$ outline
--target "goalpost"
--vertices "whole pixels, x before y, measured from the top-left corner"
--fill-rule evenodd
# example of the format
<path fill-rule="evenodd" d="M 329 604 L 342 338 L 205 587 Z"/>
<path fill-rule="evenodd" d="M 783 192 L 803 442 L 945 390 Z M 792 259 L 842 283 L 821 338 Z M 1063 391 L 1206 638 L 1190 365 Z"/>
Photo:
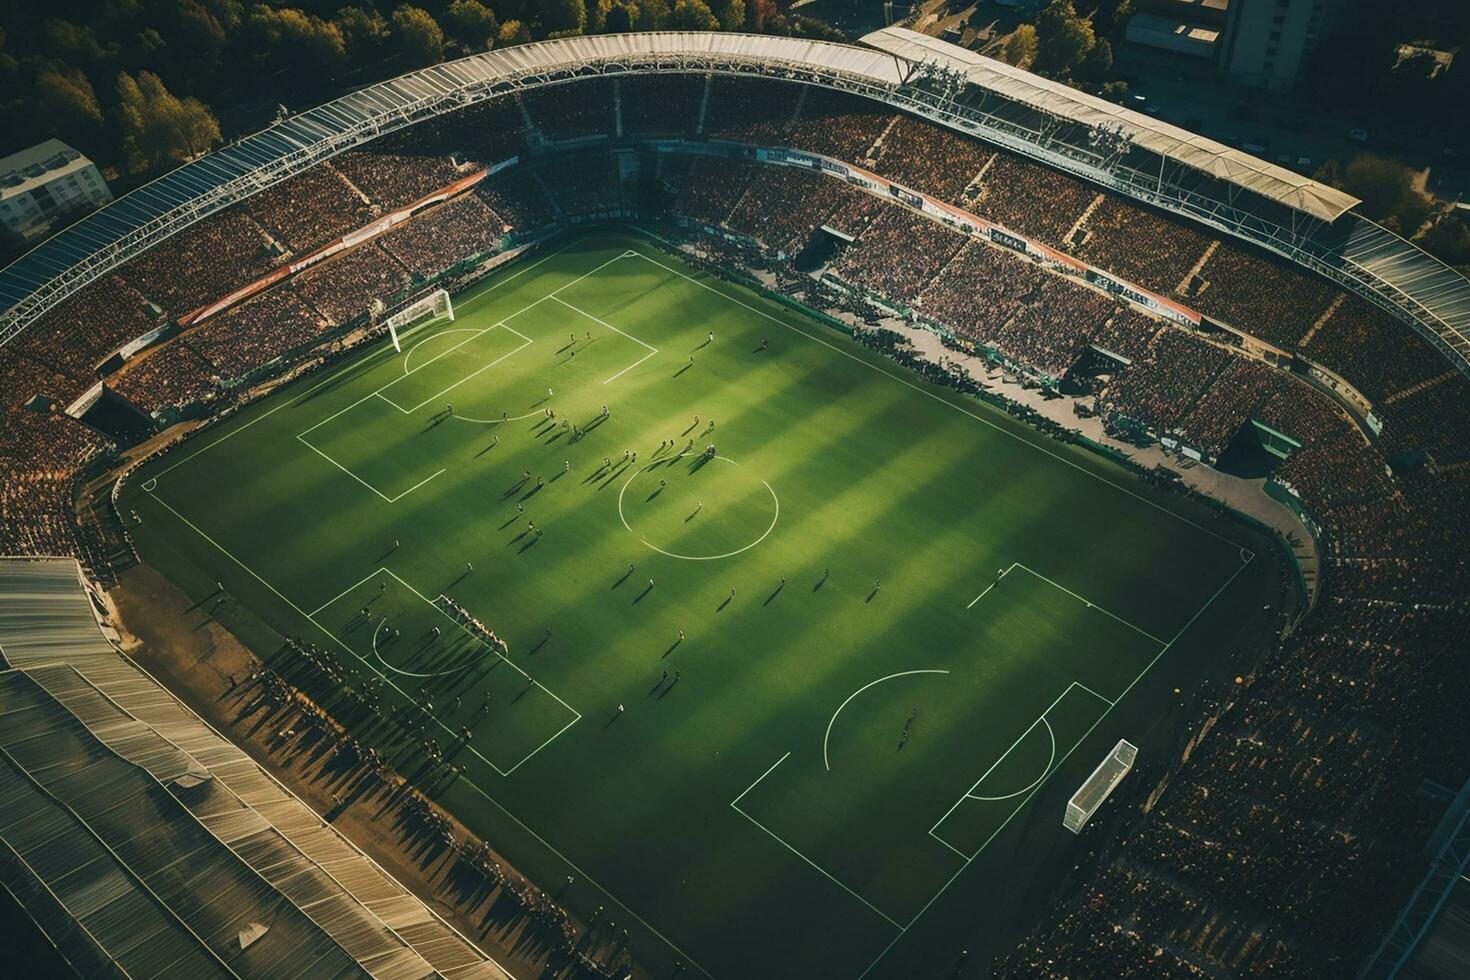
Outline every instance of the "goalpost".
<path fill-rule="evenodd" d="M 400 332 L 406 333 L 410 329 L 443 319 L 454 321 L 454 313 L 450 296 L 446 290 L 439 289 L 388 317 L 386 322 L 395 351 L 401 351 Z"/>
<path fill-rule="evenodd" d="M 1120 740 L 1067 803 L 1063 826 L 1074 833 L 1079 833 L 1132 768 L 1137 756 L 1137 748 L 1125 740 Z"/>

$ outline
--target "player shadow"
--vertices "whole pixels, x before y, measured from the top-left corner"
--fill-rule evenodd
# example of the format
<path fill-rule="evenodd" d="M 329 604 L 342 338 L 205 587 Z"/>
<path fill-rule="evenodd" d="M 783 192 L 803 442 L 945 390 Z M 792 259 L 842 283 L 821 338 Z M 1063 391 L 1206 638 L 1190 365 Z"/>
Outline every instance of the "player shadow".
<path fill-rule="evenodd" d="M 638 594 L 632 602 L 632 604 L 639 604 L 653 589 L 653 585 L 649 584 L 642 592 Z"/>
<path fill-rule="evenodd" d="M 498 530 L 502 530 L 514 523 L 521 517 L 520 512 L 509 517 L 503 524 L 498 527 Z"/>
<path fill-rule="evenodd" d="M 540 541 L 540 536 L 531 536 L 518 550 L 518 554 L 523 553 L 536 545 Z"/>
<path fill-rule="evenodd" d="M 733 600 L 733 596 L 727 596 L 717 607 L 716 612 L 718 613 L 728 606 Z"/>
<path fill-rule="evenodd" d="M 552 483 L 562 478 L 568 471 L 564 469 L 562 471 L 558 471 L 546 482 Z"/>
<path fill-rule="evenodd" d="M 679 434 L 682 436 L 687 436 L 688 432 L 693 431 L 698 425 L 697 420 Z"/>
<path fill-rule="evenodd" d="M 476 459 L 488 452 L 498 444 L 497 442 L 493 442 L 487 445 L 474 455 Z"/>
<path fill-rule="evenodd" d="M 626 582 L 633 574 L 633 570 L 630 569 L 614 582 L 611 588 L 616 589 Z"/>
<path fill-rule="evenodd" d="M 685 518 L 684 523 L 686 524 L 693 520 L 700 512 L 702 508 L 697 508 L 692 512 Z"/>
<path fill-rule="evenodd" d="M 650 502 L 662 494 L 664 487 L 660 487 L 656 489 L 645 498 L 645 502 Z"/>
<path fill-rule="evenodd" d="M 607 421 L 607 417 L 602 416 L 599 414 L 591 421 L 582 426 L 584 432 L 589 432 Z"/>
<path fill-rule="evenodd" d="M 711 457 L 702 453 L 689 465 L 689 472 L 692 474 L 697 472 L 705 466 L 709 461 Z"/>
<path fill-rule="evenodd" d="M 513 546 L 532 533 L 529 529 L 522 531 L 510 540 L 508 546 Z"/>
<path fill-rule="evenodd" d="M 568 430 L 562 429 L 558 429 L 550 437 L 545 440 L 544 444 L 549 446 L 563 437 L 568 434 Z"/>
<path fill-rule="evenodd" d="M 433 416 L 421 431 L 426 432 L 436 427 L 444 422 L 449 416 L 440 413 Z"/>
<path fill-rule="evenodd" d="M 865 599 L 865 603 L 871 603 L 878 593 L 879 589 L 875 587 L 867 596 Z"/>
<path fill-rule="evenodd" d="M 825 574 L 815 582 L 811 591 L 814 593 L 822 589 L 828 580 L 830 574 Z"/>
<path fill-rule="evenodd" d="M 785 583 L 782 582 L 773 590 L 763 604 L 769 606 L 777 597 L 785 588 Z"/>
<path fill-rule="evenodd" d="M 530 499 L 545 488 L 543 483 L 542 485 L 534 486 L 519 498 L 522 502 Z"/>
<path fill-rule="evenodd" d="M 618 719 L 622 713 L 621 711 L 614 711 L 610 718 L 606 721 L 602 727 L 605 730 L 611 727 Z"/>
<path fill-rule="evenodd" d="M 672 375 L 675 379 L 694 367 L 692 362 L 686 364 Z"/>
<path fill-rule="evenodd" d="M 528 654 L 533 655 L 542 649 L 551 637 L 547 634 L 543 634 L 539 641 L 529 649 Z"/>
<path fill-rule="evenodd" d="M 680 638 L 677 639 L 666 649 L 661 658 L 665 658 L 673 653 L 682 643 L 684 639 Z"/>
<path fill-rule="evenodd" d="M 660 700 L 667 696 L 679 682 L 679 677 L 675 676 L 658 696 Z"/>

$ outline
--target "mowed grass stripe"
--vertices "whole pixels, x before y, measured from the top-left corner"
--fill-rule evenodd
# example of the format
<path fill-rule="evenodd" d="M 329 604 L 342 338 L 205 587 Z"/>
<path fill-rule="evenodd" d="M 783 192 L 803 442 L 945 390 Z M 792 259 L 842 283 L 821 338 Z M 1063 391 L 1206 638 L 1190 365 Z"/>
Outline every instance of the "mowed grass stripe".
<path fill-rule="evenodd" d="M 1017 635 L 1005 648 L 977 641 L 984 603 L 965 609 L 1000 568 L 1019 562 L 1156 636 L 1172 636 L 1239 564 L 1236 546 L 1096 477 L 1097 465 L 1079 456 L 1064 465 L 995 417 L 993 429 L 969 415 L 986 409 L 903 378 L 875 355 L 746 293 L 743 306 L 650 260 L 625 256 L 630 239 L 592 235 L 456 301 L 457 321 L 414 337 L 432 350 L 439 332 L 512 324 L 535 342 L 468 381 L 452 396 L 457 408 L 554 388 L 557 415 L 585 425 L 608 403 L 612 416 L 576 442 L 534 417 L 494 426 L 447 422 L 431 427 L 384 404 L 407 428 L 365 422 L 353 435 L 380 466 L 437 461 L 445 473 L 390 505 L 313 458 L 294 436 L 338 413 L 333 428 L 365 410 L 373 390 L 403 375 L 402 358 L 376 348 L 240 414 L 199 455 L 149 465 L 159 497 L 304 610 L 317 607 L 383 564 L 426 596 L 446 591 L 510 641 L 513 660 L 584 717 L 507 779 L 470 759 L 465 777 L 515 815 L 515 822 L 454 789 L 461 815 L 530 869 L 554 875 L 561 855 L 715 976 L 857 975 L 890 940 L 867 911 L 732 810 L 729 802 L 784 753 L 817 759 L 832 710 L 863 683 L 944 657 L 954 719 L 978 712 L 1002 744 L 971 746 L 949 722 L 915 732 L 912 757 L 936 762 L 845 788 L 842 819 L 775 818 L 860 879 L 863 848 L 894 847 L 871 867 L 872 902 L 901 921 L 941 884 L 927 865 L 906 878 L 894 839 L 902 824 L 885 800 L 906 785 L 916 802 L 913 838 L 952 867 L 959 859 L 926 835 L 929 827 L 1035 717 L 1071 673 L 1054 637 Z M 683 562 L 651 552 L 619 521 L 616 496 L 637 467 L 590 476 L 631 449 L 645 466 L 662 439 L 693 440 L 737 462 L 744 478 L 768 482 L 781 501 L 778 526 L 759 546 L 718 562 Z M 309 635 L 313 627 L 141 491 L 135 479 L 125 493 L 147 518 L 138 538 L 145 555 L 192 588 L 221 579 L 257 619 L 288 635 Z M 552 294 L 659 351 L 606 385 L 601 381 L 649 351 L 622 337 L 629 357 L 605 372 L 614 343 L 581 313 L 543 299 Z M 1093 626 L 1083 602 L 1059 592 L 1055 627 L 1084 650 Z M 438 705 L 450 731 L 468 722 L 480 691 L 473 682 Z M 722 543 L 760 534 L 754 509 L 709 532 Z M 1137 671 L 1098 662 L 1089 687 L 1120 692 Z M 587 911 L 607 899 L 589 883 L 565 897 Z M 527 469 L 546 481 L 540 491 L 511 490 Z M 555 354 L 574 332 L 580 345 L 575 359 Z M 589 367 L 566 385 L 568 366 L 586 356 Z M 663 670 L 682 672 L 674 689 L 658 683 Z M 527 547 L 528 520 L 545 532 Z"/>

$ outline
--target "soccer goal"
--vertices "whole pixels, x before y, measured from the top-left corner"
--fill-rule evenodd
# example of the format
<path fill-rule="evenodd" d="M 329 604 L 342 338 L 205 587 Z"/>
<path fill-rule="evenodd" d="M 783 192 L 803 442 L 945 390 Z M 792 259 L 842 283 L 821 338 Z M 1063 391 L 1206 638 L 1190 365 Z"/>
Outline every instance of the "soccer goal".
<path fill-rule="evenodd" d="M 400 335 L 416 327 L 442 319 L 454 321 L 454 313 L 450 296 L 446 290 L 439 289 L 388 317 L 386 322 L 395 350 L 401 351 Z"/>
<path fill-rule="evenodd" d="M 1120 740 L 1067 803 L 1063 826 L 1074 833 L 1079 833 L 1132 768 L 1137 757 L 1137 748 L 1125 740 Z"/>

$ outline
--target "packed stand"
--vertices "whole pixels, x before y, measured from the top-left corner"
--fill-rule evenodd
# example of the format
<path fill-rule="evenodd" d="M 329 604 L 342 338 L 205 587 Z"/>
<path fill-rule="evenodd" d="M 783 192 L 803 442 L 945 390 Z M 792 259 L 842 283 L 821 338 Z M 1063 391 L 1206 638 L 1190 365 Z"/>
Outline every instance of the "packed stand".
<path fill-rule="evenodd" d="M 849 196 L 867 197 L 861 192 L 847 187 L 838 181 L 811 171 L 788 167 L 768 167 L 750 184 L 726 222 L 730 228 L 755 238 L 773 252 L 780 251 L 789 256 L 800 251 L 816 228 L 825 223 L 828 215 L 844 207 Z"/>
<path fill-rule="evenodd" d="M 99 364 L 124 344 L 145 334 L 155 325 L 154 316 L 139 293 L 115 274 L 103 277 L 54 307 L 16 341 L 20 350 L 75 380 L 67 391 L 76 392 L 95 381 Z"/>
<path fill-rule="evenodd" d="M 500 246 L 500 223 L 493 211 L 477 195 L 465 193 L 416 215 L 383 235 L 379 240 L 385 251 L 421 280 L 428 280 L 459 262 L 475 256 L 491 253 Z"/>
<path fill-rule="evenodd" d="M 544 165 L 538 171 L 540 178 L 550 190 L 561 212 L 566 215 L 598 214 L 623 210 L 628 206 L 623 191 L 617 159 L 604 156 L 561 160 Z"/>
<path fill-rule="evenodd" d="M 407 135 L 388 137 L 370 144 L 371 149 L 350 150 L 332 158 L 331 165 L 384 212 L 392 212 L 416 203 L 444 188 L 465 175 L 456 168 L 449 158 L 422 150 L 414 130 L 409 130 Z"/>
<path fill-rule="evenodd" d="M 1035 297 L 1028 297 L 1014 316 L 999 326 L 989 344 L 1011 361 L 1054 379 L 1062 378 L 1083 354 L 1093 333 L 1105 323 L 1116 306 L 1115 301 L 1100 292 L 1057 277 L 1049 277 Z"/>
<path fill-rule="evenodd" d="M 680 135 L 692 129 L 697 121 L 704 90 L 704 78 L 700 76 L 658 74 L 628 76 L 617 79 L 620 95 L 623 135 L 643 134 Z"/>
<path fill-rule="evenodd" d="M 477 184 L 474 192 L 488 207 L 499 223 L 499 231 L 506 234 L 535 232 L 555 220 L 554 205 L 540 182 L 531 174 L 517 168 L 506 176 L 496 175 Z"/>
<path fill-rule="evenodd" d="M 1391 454 L 1426 452 L 1440 465 L 1455 465 L 1470 460 L 1470 384 L 1463 376 L 1456 375 L 1377 409 L 1383 419 L 1385 452 Z"/>
<path fill-rule="evenodd" d="M 1103 392 L 1099 402 L 1112 413 L 1142 424 L 1157 435 L 1171 433 L 1191 411 L 1218 377 L 1231 363 L 1231 354 L 1179 329 L 1165 329 L 1156 335 L 1144 360 L 1133 364 L 1119 375 Z"/>
<path fill-rule="evenodd" d="M 677 212 L 708 225 L 717 226 L 724 224 L 740 199 L 751 179 L 759 175 L 764 180 L 764 169 L 754 165 L 713 157 L 698 158 L 682 187 L 675 208 Z"/>
<path fill-rule="evenodd" d="M 1061 247 L 1064 238 L 1098 194 L 1094 188 L 1042 165 L 1002 151 L 985 172 L 978 200 L 966 206 L 972 211 L 1018 233 L 1031 237 L 1054 247 Z"/>
<path fill-rule="evenodd" d="M 182 317 L 265 275 L 284 259 L 270 242 L 263 228 L 245 211 L 235 208 L 204 219 L 156 245 L 121 268 L 120 276 L 138 292 L 161 307 L 171 317 Z"/>
<path fill-rule="evenodd" d="M 841 278 L 889 300 L 907 306 L 912 306 L 926 283 L 939 273 L 965 242 L 964 237 L 936 222 L 901 207 L 891 206 L 866 229 L 856 245 L 845 250 L 832 270 Z"/>
<path fill-rule="evenodd" d="M 704 125 L 704 133 L 707 137 L 762 146 L 782 146 L 787 144 L 786 136 L 790 129 L 802 89 L 799 85 L 785 81 L 747 79 L 716 76 L 712 79 Z"/>
<path fill-rule="evenodd" d="M 330 164 L 325 163 L 271 186 L 247 199 L 245 206 L 250 213 L 276 240 L 299 256 L 303 255 L 369 223 L 372 219 L 371 209 Z"/>
<path fill-rule="evenodd" d="M 592 80 L 566 83 L 525 93 L 524 104 L 534 127 L 550 142 L 610 134 L 614 131 L 613 87 L 607 80 Z"/>
<path fill-rule="evenodd" d="M 1322 364 L 1351 383 L 1368 398 L 1375 402 L 1415 386 L 1450 369 L 1444 358 L 1408 326 L 1356 296 L 1346 296 L 1302 346 L 1303 356 Z"/>
<path fill-rule="evenodd" d="M 1335 291 L 1334 287 L 1305 273 L 1294 273 L 1282 265 L 1223 242 L 1198 273 L 1207 285 L 1191 298 L 1192 304 L 1201 312 L 1285 350 L 1292 351 L 1317 319 L 1326 311 Z"/>
<path fill-rule="evenodd" d="M 312 342 L 327 326 L 321 317 L 302 301 L 289 286 L 279 286 L 212 317 L 186 334 L 189 345 L 206 359 L 223 380 L 227 381 L 242 378 L 288 352 Z"/>
<path fill-rule="evenodd" d="M 883 136 L 878 157 L 873 169 L 882 176 L 942 201 L 954 202 L 996 153 L 979 142 L 932 123 L 904 114 Z"/>
<path fill-rule="evenodd" d="M 218 392 L 218 386 L 214 370 L 201 355 L 180 338 L 129 361 L 122 370 L 108 378 L 106 385 L 144 412 L 151 415 L 161 414 L 172 408 L 181 407 L 204 401 Z"/>
<path fill-rule="evenodd" d="M 813 86 L 808 91 L 793 129 L 793 141 L 799 148 L 853 164 L 861 164 L 871 148 L 895 116 L 893 110 L 873 101 L 857 96 Z"/>
<path fill-rule="evenodd" d="M 1213 238 L 1182 220 L 1154 213 L 1114 195 L 1106 195 L 1088 217 L 1084 225 L 1087 237 L 1076 254 L 1090 263 L 1162 295 L 1171 295 L 1205 254 Z"/>
<path fill-rule="evenodd" d="M 1047 275 L 1034 263 L 1000 248 L 977 241 L 968 241 L 946 268 L 945 273 L 929 282 L 921 297 L 920 309 L 926 318 L 945 325 L 967 338 L 983 344 L 990 344 L 1004 324 L 1023 309 L 1027 297 L 1038 294 Z"/>
<path fill-rule="evenodd" d="M 1186 442 L 1198 449 L 1209 459 L 1217 458 L 1229 445 L 1239 430 L 1278 386 L 1286 386 L 1288 397 L 1305 397 L 1305 390 L 1296 390 L 1282 372 L 1252 359 L 1236 358 L 1208 389 L 1178 427 L 1178 433 Z"/>
<path fill-rule="evenodd" d="M 388 305 L 405 290 L 409 275 L 408 270 L 396 260 L 376 241 L 370 241 L 309 268 L 293 277 L 292 286 L 302 298 L 334 325 L 345 324 L 370 311 L 375 300 L 381 300 Z"/>
<path fill-rule="evenodd" d="M 1091 346 L 1102 350 L 1115 357 L 1125 358 L 1129 363 L 1138 363 L 1146 357 L 1155 338 L 1164 327 L 1155 319 L 1146 315 L 1131 307 L 1121 306 L 1116 309 L 1112 317 L 1096 331 L 1090 339 Z"/>

